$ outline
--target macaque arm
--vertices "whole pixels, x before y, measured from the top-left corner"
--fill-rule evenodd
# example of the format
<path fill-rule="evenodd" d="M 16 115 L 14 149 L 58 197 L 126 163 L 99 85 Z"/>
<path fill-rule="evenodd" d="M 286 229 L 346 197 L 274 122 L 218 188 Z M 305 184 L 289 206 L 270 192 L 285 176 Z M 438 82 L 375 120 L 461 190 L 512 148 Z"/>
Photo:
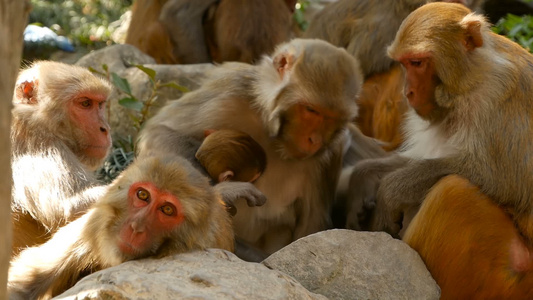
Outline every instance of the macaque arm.
<path fill-rule="evenodd" d="M 230 206 L 234 206 L 235 201 L 240 198 L 246 199 L 248 206 L 262 206 L 266 201 L 266 196 L 250 182 L 237 182 L 226 181 L 216 184 L 214 187 L 216 191 L 222 198 L 225 203 Z"/>
<path fill-rule="evenodd" d="M 50 240 L 40 246 L 27 248 L 11 261 L 9 272 L 8 287 L 9 299 L 35 299 L 45 295 L 50 297 L 56 295 L 70 286 L 78 280 L 81 272 L 85 271 L 91 267 L 87 244 L 81 240 L 81 232 L 88 220 L 91 213 L 88 213 L 58 230 Z"/>
<path fill-rule="evenodd" d="M 433 186 L 437 182 L 443 177 L 457 172 L 451 166 L 457 165 L 457 162 L 453 162 L 454 158 L 439 158 L 437 159 L 428 159 L 417 161 L 412 161 L 404 167 L 390 173 L 385 176 L 382 180 L 377 193 L 376 209 L 373 217 L 372 226 L 372 230 L 382 230 L 396 236 L 401 228 L 401 224 L 404 212 L 410 209 L 419 207 L 428 192 Z"/>
<path fill-rule="evenodd" d="M 23 180 L 15 180 L 13 191 L 15 209 L 23 207 L 23 212 L 29 212 L 36 213 L 33 218 L 40 221 L 49 229 L 53 229 L 74 218 L 76 214 L 83 212 L 97 199 L 104 193 L 106 187 L 100 186 L 87 186 L 94 180 L 92 175 L 79 164 L 73 163 L 78 161 L 69 150 L 61 150 L 52 149 L 48 151 L 58 153 L 20 157 L 13 161 L 13 178 L 27 178 Z M 25 183 L 33 179 L 31 186 Z M 70 180 L 71 184 L 64 184 Z"/>

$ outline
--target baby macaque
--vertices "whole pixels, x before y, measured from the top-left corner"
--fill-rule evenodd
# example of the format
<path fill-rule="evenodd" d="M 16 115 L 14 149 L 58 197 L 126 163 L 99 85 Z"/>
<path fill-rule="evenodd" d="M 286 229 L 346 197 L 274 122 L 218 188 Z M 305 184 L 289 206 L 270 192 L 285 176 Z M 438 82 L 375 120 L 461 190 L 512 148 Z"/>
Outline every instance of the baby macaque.
<path fill-rule="evenodd" d="M 243 132 L 236 130 L 222 129 L 220 130 L 209 130 L 205 131 L 206 137 L 200 147 L 197 151 L 195 156 L 200 163 L 206 170 L 211 178 L 216 182 L 229 181 L 234 181 L 253 182 L 264 172 L 266 165 L 266 155 L 262 147 L 249 135 Z"/>

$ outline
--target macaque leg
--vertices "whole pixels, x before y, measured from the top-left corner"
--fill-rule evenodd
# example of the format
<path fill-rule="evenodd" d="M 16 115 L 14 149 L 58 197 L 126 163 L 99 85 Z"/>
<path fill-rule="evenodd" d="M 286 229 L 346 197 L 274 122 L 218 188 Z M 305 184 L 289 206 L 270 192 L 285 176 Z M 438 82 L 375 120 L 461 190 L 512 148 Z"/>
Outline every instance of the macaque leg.
<path fill-rule="evenodd" d="M 501 208 L 480 192 L 478 188 L 462 177 L 451 175 L 439 181 L 431 190 L 425 199 L 419 211 L 407 229 L 403 240 L 419 253 L 433 276 L 441 288 L 441 299 L 531 299 L 533 295 L 533 250 L 527 248 L 509 215 Z"/>

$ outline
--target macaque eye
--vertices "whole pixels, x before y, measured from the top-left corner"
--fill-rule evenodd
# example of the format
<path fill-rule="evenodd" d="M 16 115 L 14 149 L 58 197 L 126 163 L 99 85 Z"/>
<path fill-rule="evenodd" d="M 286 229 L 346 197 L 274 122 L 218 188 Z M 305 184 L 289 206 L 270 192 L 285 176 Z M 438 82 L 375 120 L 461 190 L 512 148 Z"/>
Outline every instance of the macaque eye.
<path fill-rule="evenodd" d="M 138 190 L 136 194 L 139 199 L 144 201 L 148 201 L 150 196 L 149 192 L 142 188 Z"/>
<path fill-rule="evenodd" d="M 319 112 L 311 107 L 310 106 L 306 106 L 306 110 L 309 112 L 313 113 L 314 114 L 319 114 Z"/>
<path fill-rule="evenodd" d="M 165 215 L 170 216 L 174 214 L 174 208 L 169 205 L 166 205 L 161 207 L 161 210 Z"/>
<path fill-rule="evenodd" d="M 87 108 L 91 106 L 92 102 L 90 99 L 87 99 L 85 100 L 80 103 L 82 107 L 83 107 Z"/>
<path fill-rule="evenodd" d="M 420 67 L 422 63 L 422 61 L 420 60 L 410 60 L 409 63 L 412 66 L 416 67 Z"/>

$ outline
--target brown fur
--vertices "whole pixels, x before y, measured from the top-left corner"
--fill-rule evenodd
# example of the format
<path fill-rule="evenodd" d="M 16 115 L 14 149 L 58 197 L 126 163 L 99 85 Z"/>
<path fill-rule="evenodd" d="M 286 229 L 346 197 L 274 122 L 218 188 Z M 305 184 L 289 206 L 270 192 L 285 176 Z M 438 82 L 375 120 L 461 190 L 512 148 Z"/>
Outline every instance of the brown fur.
<path fill-rule="evenodd" d="M 407 243 L 420 254 L 429 270 L 441 289 L 441 299 L 533 299 L 533 251 L 529 250 L 529 257 L 524 271 L 517 270 L 512 255 L 517 243 L 524 247 L 522 238 L 508 215 L 467 180 L 458 176 L 448 176 L 439 181 L 431 190 L 424 201 L 418 213 L 409 226 L 403 239 Z"/>
<path fill-rule="evenodd" d="M 258 178 L 259 175 L 264 172 L 266 165 L 266 154 L 262 148 L 252 137 L 245 133 L 237 130 L 228 130 L 221 129 L 210 133 L 204 140 L 195 155 L 198 160 L 207 171 L 211 178 L 217 182 L 221 181 L 220 176 L 226 172 L 231 172 L 230 180 L 251 182 Z"/>
<path fill-rule="evenodd" d="M 135 46 L 143 52 L 153 57 L 157 63 L 164 64 L 176 64 L 178 62 L 173 53 L 173 46 L 167 30 L 159 20 L 159 15 L 163 6 L 168 0 L 136 0 L 131 8 L 132 12 L 131 21 L 127 33 L 125 43 Z"/>
<path fill-rule="evenodd" d="M 92 171 L 103 162 L 104 157 L 92 157 L 86 154 L 87 146 L 94 142 L 87 136 L 98 134 L 107 142 L 107 148 L 102 151 L 104 156 L 110 147 L 109 128 L 103 117 L 104 104 L 97 115 L 87 115 L 85 120 L 91 120 L 101 128 L 82 129 L 84 120 L 71 118 L 69 110 L 80 97 L 93 97 L 97 95 L 105 100 L 110 91 L 110 85 L 102 79 L 98 78 L 85 69 L 60 63 L 41 61 L 20 73 L 15 90 L 13 116 L 11 128 L 13 183 L 12 221 L 15 232 L 13 236 L 13 253 L 17 253 L 22 247 L 42 243 L 58 228 L 74 218 L 88 207 L 104 190 L 96 184 Z"/>
<path fill-rule="evenodd" d="M 131 260 L 149 256 L 160 257 L 197 249 L 218 248 L 233 251 L 234 243 L 230 217 L 225 211 L 222 204 L 207 180 L 185 160 L 178 157 L 147 157 L 137 160 L 124 171 L 109 187 L 107 192 L 85 215 L 63 227 L 47 242 L 41 246 L 29 248 L 23 251 L 12 261 L 9 273 L 8 291 L 11 299 L 48 299 L 61 293 L 87 274 Z M 185 216 L 184 221 L 169 232 L 161 233 L 166 236 L 161 243 L 137 255 L 123 253 L 118 246 L 117 237 L 124 223 L 128 218 L 128 192 L 131 185 L 139 182 L 151 182 L 160 189 L 176 196 L 181 204 L 182 212 Z"/>
<path fill-rule="evenodd" d="M 404 140 L 401 125 L 408 108 L 408 104 L 403 95 L 403 73 L 399 64 L 396 64 L 388 71 L 370 76 L 364 82 L 361 94 L 357 101 L 359 108 L 359 114 L 356 119 L 356 123 L 363 133 L 368 136 L 373 137 L 381 141 L 385 142 L 384 149 L 388 151 L 394 150 L 398 148 Z"/>
<path fill-rule="evenodd" d="M 251 63 L 258 60 L 262 55 L 271 53 L 276 45 L 291 38 L 292 14 L 296 0 L 224 0 L 220 1 L 212 0 L 137 0 L 132 9 L 132 19 L 126 42 L 136 46 L 142 51 L 153 57 L 160 63 L 179 63 L 183 64 L 230 61 L 239 61 Z"/>
<path fill-rule="evenodd" d="M 265 58 L 258 64 L 226 63 L 214 70 L 200 89 L 189 93 L 179 100 L 170 103 L 150 120 L 140 134 L 138 145 L 139 154 L 180 152 L 181 148 L 176 148 L 178 137 L 203 139 L 205 129 L 238 129 L 250 135 L 264 150 L 267 156 L 267 165 L 263 174 L 249 187 L 248 191 L 261 191 L 268 200 L 263 207 L 249 207 L 242 200 L 235 203 L 237 210 L 234 221 L 237 236 L 271 253 L 300 237 L 328 228 L 330 224 L 329 208 L 333 200 L 341 163 L 346 126 L 356 113 L 355 98 L 360 90 L 362 76 L 358 71 L 357 61 L 343 50 L 322 41 L 296 39 L 279 46 L 271 58 Z M 163 126 L 175 133 L 172 140 L 159 138 Z M 224 182 L 215 185 L 240 186 L 238 182 Z M 232 199 L 241 199 L 242 194 Z"/>

